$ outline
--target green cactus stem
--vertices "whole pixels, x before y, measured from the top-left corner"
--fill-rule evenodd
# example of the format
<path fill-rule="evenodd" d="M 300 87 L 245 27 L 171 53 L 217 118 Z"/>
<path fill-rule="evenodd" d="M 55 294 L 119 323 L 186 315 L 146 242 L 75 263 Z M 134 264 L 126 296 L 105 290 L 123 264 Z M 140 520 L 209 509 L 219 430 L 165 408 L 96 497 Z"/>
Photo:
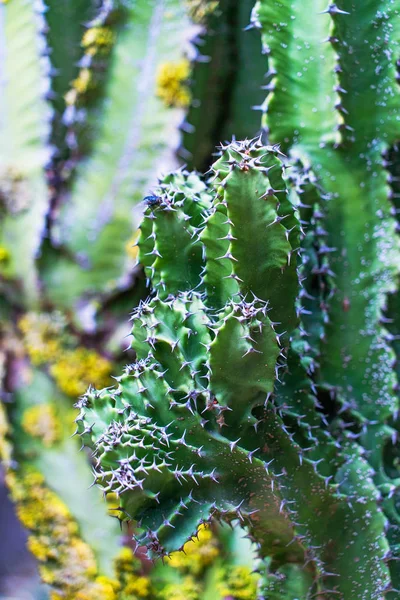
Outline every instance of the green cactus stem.
<path fill-rule="evenodd" d="M 49 142 L 52 110 L 46 98 L 50 85 L 50 62 L 44 52 L 44 5 L 40 2 L 28 3 L 23 0 L 17 0 L 0 6 L 0 34 L 2 40 L 0 126 L 0 246 L 7 255 L 0 268 L 2 279 L 7 281 L 14 279 L 19 280 L 26 300 L 38 302 L 38 277 L 35 265 L 35 259 L 43 236 L 49 196 L 47 190 L 44 169 L 52 154 Z"/>
<path fill-rule="evenodd" d="M 384 464 L 385 449 L 394 435 L 390 425 L 398 413 L 397 382 L 393 368 L 394 356 L 382 314 L 387 304 L 387 296 L 398 288 L 400 257 L 387 178 L 387 163 L 381 156 L 399 137 L 399 93 L 396 70 L 399 42 L 400 12 L 395 2 L 371 1 L 359 6 L 351 0 L 327 4 L 316 1 L 291 3 L 280 1 L 273 4 L 260 0 L 253 11 L 253 23 L 261 29 L 264 52 L 268 55 L 271 75 L 270 94 L 260 108 L 271 142 L 280 140 L 285 150 L 312 168 L 326 201 L 320 224 L 324 232 L 324 244 L 329 254 L 324 276 L 328 275 L 330 291 L 324 302 L 324 325 L 319 328 L 323 343 L 319 344 L 318 363 L 315 378 L 331 430 L 341 443 L 347 438 L 358 440 L 375 472 L 374 480 L 382 497 L 380 501 L 389 520 L 387 526 L 393 554 L 397 553 L 396 536 L 398 517 L 392 497 L 397 477 L 390 483 Z M 396 598 L 397 567 L 389 552 L 385 558 L 391 566 L 393 593 L 387 588 L 389 598 Z M 312 339 L 316 313 L 313 309 L 309 324 L 304 318 L 305 327 Z M 309 32 L 310 14 L 316 26 Z M 324 291 L 319 281 L 317 295 Z M 315 90 L 315 94 L 304 93 L 310 89 Z"/>
<path fill-rule="evenodd" d="M 327 431 L 312 436 L 313 419 L 320 420 L 313 401 L 312 388 L 295 347 L 289 349 L 290 340 L 295 338 L 301 312 L 297 307 L 300 228 L 297 211 L 287 194 L 278 149 L 255 141 L 226 145 L 213 168 L 207 194 L 184 173 L 168 176 L 147 202 L 138 249 L 151 283 L 151 296 L 133 315 L 133 344 L 138 361 L 127 366 L 116 387 L 91 391 L 79 401 L 78 432 L 94 454 L 95 481 L 107 493 L 119 494 L 119 518 L 138 523 L 137 543 L 147 545 L 150 556 L 165 556 L 184 545 L 200 524 L 214 518 L 245 523 L 261 557 L 272 557 L 272 572 L 288 563 L 301 565 L 309 575 L 309 594 L 341 594 L 342 598 L 369 597 L 381 593 L 389 583 L 388 571 L 382 560 L 389 546 L 382 534 L 386 520 L 376 506 L 377 491 L 372 481 L 372 472 L 357 446 L 349 439 L 338 452 Z M 292 386 L 306 422 L 298 424 L 284 398 Z M 319 449 L 319 459 L 308 451 Z M 166 231 L 174 232 L 167 244 Z"/>

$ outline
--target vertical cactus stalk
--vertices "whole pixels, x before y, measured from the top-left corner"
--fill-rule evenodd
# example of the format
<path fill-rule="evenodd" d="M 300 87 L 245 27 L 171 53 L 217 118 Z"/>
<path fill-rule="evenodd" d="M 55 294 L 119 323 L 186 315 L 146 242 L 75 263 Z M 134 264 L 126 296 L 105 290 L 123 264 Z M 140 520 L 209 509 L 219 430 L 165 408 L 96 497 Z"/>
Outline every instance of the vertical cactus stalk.
<path fill-rule="evenodd" d="M 138 251 L 151 281 L 151 297 L 134 313 L 132 335 L 138 361 L 127 366 L 116 387 L 88 393 L 78 404 L 80 411 L 77 421 L 82 441 L 94 451 L 96 480 L 106 493 L 118 493 L 121 519 L 138 522 L 137 543 L 147 545 L 150 556 L 166 556 L 183 545 L 201 523 L 212 518 L 243 521 L 262 558 L 271 560 L 272 572 L 289 573 L 286 563 L 297 564 L 305 569 L 297 587 L 318 595 L 338 594 L 349 599 L 361 590 L 365 598 L 378 594 L 388 584 L 388 572 L 381 559 L 388 546 L 381 534 L 385 520 L 376 507 L 377 492 L 371 478 L 371 470 L 355 444 L 348 440 L 339 453 L 327 431 L 311 435 L 320 420 L 314 403 L 312 383 L 308 381 L 298 348 L 292 347 L 301 314 L 298 304 L 298 248 L 300 233 L 298 214 L 287 193 L 278 149 L 255 141 L 226 145 L 213 168 L 213 179 L 205 191 L 185 172 L 167 177 L 147 203 Z M 284 402 L 293 386 L 295 404 Z M 355 544 L 356 522 L 364 523 Z M 273 580 L 267 577 L 265 585 L 271 587 Z M 176 233 L 166 239 L 166 231 Z"/>
<path fill-rule="evenodd" d="M 347 439 L 357 439 L 375 473 L 375 482 L 384 499 L 394 492 L 383 475 L 384 448 L 393 434 L 388 422 L 397 415 L 396 377 L 393 368 L 394 356 L 382 316 L 388 297 L 397 287 L 400 262 L 399 248 L 389 195 L 387 165 L 381 156 L 399 136 L 399 96 L 395 62 L 398 54 L 400 18 L 399 10 L 393 2 L 373 1 L 361 5 L 345 0 L 337 4 L 314 1 L 298 3 L 280 1 L 273 4 L 260 0 L 255 7 L 253 21 L 261 30 L 264 49 L 270 63 L 271 93 L 261 107 L 264 114 L 263 122 L 272 140 L 280 140 L 287 151 L 311 164 L 318 181 L 328 199 L 321 223 L 329 253 L 330 295 L 324 303 L 326 311 L 319 367 L 314 377 L 320 388 L 330 391 L 326 408 L 332 422 L 331 426 L 342 443 Z M 383 499 L 383 507 L 393 529 L 398 527 L 398 516 L 393 503 Z M 315 25 L 311 34 L 307 25 L 311 14 Z M 391 554 L 382 555 L 382 562 L 387 561 Z M 395 562 L 390 562 L 392 572 L 396 572 Z M 390 597 L 391 583 L 386 588 Z M 315 93 L 304 93 L 311 88 Z"/>
<path fill-rule="evenodd" d="M 97 41 L 88 44 L 96 29 L 106 29 L 112 38 L 112 48 L 102 103 L 91 104 L 90 94 L 96 94 L 90 87 L 98 74 L 95 64 L 83 67 L 66 99 L 73 98 L 65 114 L 71 112 L 78 118 L 83 113 L 91 138 L 92 152 L 78 165 L 71 189 L 62 202 L 52 228 L 52 241 L 60 250 L 49 252 L 42 262 L 42 275 L 46 297 L 58 306 L 75 310 L 94 296 L 110 296 L 112 292 L 127 288 L 132 284 L 130 275 L 135 263 L 126 249 L 137 226 L 137 217 L 132 209 L 142 198 L 149 186 L 156 182 L 155 172 L 178 166 L 173 152 L 179 144 L 178 126 L 183 117 L 182 105 L 172 105 L 185 85 L 177 80 L 176 65 L 181 64 L 185 51 L 190 54 L 191 24 L 182 4 L 176 0 L 166 0 L 162 2 L 141 2 L 123 5 L 122 22 L 115 27 L 92 24 L 83 37 L 86 46 L 85 55 L 98 61 L 98 53 L 92 56 Z M 88 88 L 84 94 L 79 94 L 80 78 L 89 78 Z M 61 290 L 58 281 L 68 279 L 72 282 L 68 289 Z M 158 95 L 170 98 L 166 104 Z M 164 72 L 172 67 L 172 75 Z"/>
<path fill-rule="evenodd" d="M 41 2 L 33 3 L 17 0 L 0 6 L 1 54 L 0 79 L 1 83 L 0 128 L 0 247 L 3 258 L 0 262 L 1 279 L 18 279 L 25 298 L 33 303 L 38 301 L 38 277 L 35 261 L 45 229 L 45 220 L 48 207 L 48 195 L 44 170 L 51 156 L 50 139 L 50 125 L 53 111 L 45 98 L 50 89 L 50 62 L 45 53 L 44 31 L 45 23 L 43 14 L 45 7 Z"/>

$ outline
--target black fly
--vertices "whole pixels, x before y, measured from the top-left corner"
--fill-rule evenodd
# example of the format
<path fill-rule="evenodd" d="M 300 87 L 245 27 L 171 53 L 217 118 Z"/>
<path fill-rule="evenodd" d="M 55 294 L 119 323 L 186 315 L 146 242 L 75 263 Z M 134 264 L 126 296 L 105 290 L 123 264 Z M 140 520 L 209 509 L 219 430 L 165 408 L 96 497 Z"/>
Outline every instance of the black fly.
<path fill-rule="evenodd" d="M 159 196 L 154 195 L 151 195 L 144 197 L 143 201 L 149 206 L 154 206 L 158 205 L 161 201 L 161 197 Z"/>

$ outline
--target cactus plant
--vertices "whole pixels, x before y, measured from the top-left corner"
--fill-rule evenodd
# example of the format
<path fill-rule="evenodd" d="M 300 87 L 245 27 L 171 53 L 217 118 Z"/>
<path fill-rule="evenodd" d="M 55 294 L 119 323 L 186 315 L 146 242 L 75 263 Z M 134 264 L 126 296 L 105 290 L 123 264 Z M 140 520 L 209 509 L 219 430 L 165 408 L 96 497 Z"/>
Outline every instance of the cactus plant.
<path fill-rule="evenodd" d="M 155 205 L 146 209 L 139 255 L 151 284 L 151 299 L 134 315 L 133 344 L 139 361 L 126 369 L 116 389 L 93 392 L 81 400 L 80 432 L 97 456 L 96 478 L 106 489 L 122 492 L 120 506 L 124 518 L 137 518 L 150 552 L 163 554 L 180 545 L 202 519 L 244 519 L 263 559 L 273 558 L 261 588 L 266 597 L 319 596 L 351 598 L 396 597 L 399 517 L 397 513 L 396 433 L 397 405 L 394 364 L 397 336 L 395 299 L 400 261 L 390 194 L 396 200 L 396 173 L 387 172 L 397 160 L 396 146 L 385 160 L 382 156 L 398 139 L 399 105 L 395 63 L 400 9 L 392 2 L 371 2 L 359 9 L 351 2 L 334 5 L 258 1 L 252 14 L 252 26 L 261 29 L 264 55 L 268 56 L 268 97 L 260 107 L 269 144 L 280 143 L 295 164 L 287 179 L 293 208 L 287 203 L 283 181 L 273 181 L 280 167 L 270 168 L 278 146 L 260 148 L 256 143 L 227 145 L 213 168 L 214 180 L 208 187 L 212 202 L 200 190 L 194 204 L 191 183 L 184 196 L 176 178 L 162 181 Z M 310 11 L 317 20 L 312 36 L 308 27 Z M 256 471 L 273 459 L 267 476 Z M 342 539 L 347 535 L 360 541 L 358 548 Z M 294 207 L 305 231 L 300 238 Z M 273 533 L 275 545 L 268 544 L 268 533 Z M 309 572 L 294 565 L 311 564 Z M 227 470 L 225 452 L 232 453 Z M 281 507 L 273 517 L 267 509 Z M 181 233 L 168 239 L 165 231 Z M 240 452 L 249 460 L 244 468 Z M 275 491 L 263 490 L 267 481 Z"/>
<path fill-rule="evenodd" d="M 317 0 L 219 0 L 112 1 L 59 3 L 7 0 L 0 3 L 0 25 L 6 49 L 1 67 L 2 103 L 0 166 L 0 318 L 0 368 L 5 404 L 0 407 L 0 450 L 19 515 L 30 531 L 29 546 L 40 561 L 43 579 L 53 586 L 53 597 L 165 598 L 224 599 L 398 598 L 400 594 L 398 488 L 399 245 L 398 241 L 399 109 L 397 74 L 400 8 L 396 0 L 344 0 L 331 4 Z M 117 557 L 118 535 L 111 519 L 105 519 L 96 488 L 86 491 L 89 472 L 74 440 L 70 440 L 71 399 L 83 393 L 88 383 L 95 385 L 79 400 L 78 433 L 93 453 L 94 483 L 103 488 L 111 511 L 153 558 L 162 555 L 149 577 L 129 547 Z M 224 139 L 262 138 L 222 144 L 217 160 L 205 177 L 179 169 L 162 176 L 156 188 L 156 176 L 176 167 L 180 125 L 182 133 L 178 155 L 189 167 L 207 171 L 214 147 Z M 121 342 L 127 329 L 125 314 L 134 308 L 130 362 L 112 389 L 108 377 L 122 365 Z M 237 535 L 215 525 L 225 521 L 247 529 L 247 547 Z M 32 523 L 32 503 L 44 499 L 44 522 Z M 256 552 L 257 576 L 241 556 Z M 139 201 L 146 196 L 137 251 Z M 197 532 L 201 543 L 187 542 Z M 68 28 L 61 22 L 68 9 Z"/>
<path fill-rule="evenodd" d="M 119 494 L 120 519 L 136 521 L 141 531 L 136 537 L 138 544 L 146 544 L 150 556 L 164 556 L 183 546 L 200 524 L 214 518 L 245 523 L 262 560 L 272 559 L 271 570 L 285 573 L 288 564 L 304 567 L 295 571 L 296 585 L 308 595 L 337 593 L 344 597 L 373 597 L 388 585 L 388 570 L 382 560 L 389 547 L 383 535 L 385 519 L 376 505 L 377 493 L 372 481 L 372 471 L 355 442 L 347 438 L 340 448 L 320 417 L 313 383 L 307 373 L 307 354 L 299 330 L 303 309 L 298 301 L 300 262 L 298 257 L 300 233 L 299 208 L 288 197 L 279 148 L 254 141 L 228 144 L 212 168 L 213 177 L 208 186 L 193 175 L 180 171 L 165 178 L 148 202 L 141 228 L 138 253 L 150 282 L 151 296 L 133 313 L 133 345 L 137 358 L 118 379 L 118 387 L 89 392 L 78 404 L 81 410 L 76 422 L 83 442 L 94 451 L 95 480 L 105 491 Z"/>
<path fill-rule="evenodd" d="M 199 593 L 215 582 L 205 583 L 212 573 L 235 561 L 235 551 L 224 550 L 214 527 L 210 548 L 219 553 L 216 567 L 206 562 L 195 574 L 177 566 L 149 578 L 147 569 L 127 546 L 120 556 L 121 535 L 117 520 L 106 516 L 113 513 L 112 498 L 107 504 L 92 484 L 89 464 L 74 434 L 72 402 L 91 384 L 109 385 L 112 368 L 121 361 L 127 324 L 126 311 L 143 296 L 144 279 L 135 267 L 136 206 L 161 165 L 170 168 L 179 164 L 175 154 L 185 107 L 164 101 L 174 85 L 186 90 L 186 81 L 163 79 L 162 73 L 182 64 L 186 69 L 195 56 L 190 41 L 201 26 L 192 24 L 186 4 L 169 0 L 161 6 L 156 2 L 37 2 L 14 0 L 0 3 L 1 66 L 0 237 L 0 389 L 0 453 L 10 494 L 27 535 L 27 546 L 38 562 L 40 574 L 52 598 L 126 598 L 164 594 L 164 588 L 185 585 Z"/>

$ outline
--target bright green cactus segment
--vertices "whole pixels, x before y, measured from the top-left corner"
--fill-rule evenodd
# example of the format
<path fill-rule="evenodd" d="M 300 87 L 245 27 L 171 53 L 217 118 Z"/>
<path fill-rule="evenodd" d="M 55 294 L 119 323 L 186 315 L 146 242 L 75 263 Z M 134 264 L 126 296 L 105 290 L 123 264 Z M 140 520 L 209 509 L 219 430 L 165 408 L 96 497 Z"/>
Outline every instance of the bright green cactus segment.
<path fill-rule="evenodd" d="M 116 387 L 90 392 L 79 401 L 78 429 L 84 444 L 93 449 L 96 482 L 107 492 L 119 494 L 119 518 L 138 522 L 137 543 L 146 544 L 150 555 L 167 555 L 183 546 L 200 524 L 212 518 L 245 523 L 261 557 L 272 557 L 271 574 L 288 563 L 304 567 L 304 580 L 295 583 L 310 594 L 339 594 L 345 599 L 374 597 L 389 586 L 388 570 L 383 561 L 389 547 L 383 534 L 385 518 L 375 505 L 378 494 L 372 480 L 372 472 L 357 446 L 349 438 L 339 453 L 328 432 L 321 429 L 312 386 L 303 364 L 303 344 L 295 331 L 302 311 L 297 302 L 299 225 L 298 213 L 288 198 L 276 147 L 263 147 L 258 140 L 224 146 L 206 195 L 196 179 L 199 190 L 195 195 L 188 174 L 169 175 L 147 202 L 139 246 L 152 287 L 152 294 L 133 315 L 133 344 L 138 360 L 126 368 Z M 207 277 L 219 261 L 225 263 L 224 276 L 237 287 L 229 298 L 223 279 Z M 165 245 L 166 222 L 175 233 L 165 250 L 167 261 L 159 250 L 158 231 Z M 218 258 L 213 240 L 218 226 L 227 245 Z M 182 240 L 176 241 L 177 226 L 182 227 Z M 222 214 L 225 220 L 216 223 L 215 212 Z M 197 253 L 198 244 L 205 251 Z"/>
<path fill-rule="evenodd" d="M 252 18 L 254 26 L 261 28 L 263 52 L 268 58 L 268 76 L 267 89 L 270 93 L 260 108 L 264 114 L 263 125 L 270 130 L 271 140 L 281 143 L 285 146 L 295 144 L 306 148 L 333 141 L 336 137 L 335 130 L 338 120 L 338 114 L 334 110 L 337 97 L 334 90 L 336 83 L 334 70 L 335 66 L 335 52 L 328 42 L 331 30 L 331 20 L 329 14 L 321 14 L 326 8 L 326 0 L 310 0 L 300 1 L 278 0 L 274 2 L 259 0 L 254 7 Z"/>
<path fill-rule="evenodd" d="M 146 275 L 162 297 L 167 297 L 169 293 L 175 294 L 179 291 L 187 291 L 193 289 L 198 283 L 202 268 L 202 246 L 197 236 L 203 226 L 204 212 L 210 204 L 210 196 L 206 189 L 205 184 L 194 174 L 187 175 L 184 171 L 165 177 L 155 195 L 148 197 L 149 211 L 141 226 L 141 235 L 139 241 L 140 255 L 143 259 Z"/>
<path fill-rule="evenodd" d="M 154 173 L 177 166 L 174 151 L 178 144 L 177 126 L 183 117 L 183 108 L 168 108 L 157 96 L 157 77 L 162 64 L 178 62 L 189 48 L 191 31 L 190 21 L 180 0 L 168 0 L 163 3 L 144 0 L 126 5 L 123 26 L 118 29 L 112 54 L 102 107 L 87 115 L 93 132 L 93 153 L 80 164 L 68 199 L 62 207 L 53 230 L 54 239 L 63 246 L 64 252 L 57 258 L 53 256 L 44 266 L 43 277 L 48 298 L 60 305 L 75 309 L 82 295 L 106 294 L 129 285 L 132 261 L 124 248 L 137 224 L 133 208 L 151 185 L 156 183 Z M 66 290 L 58 284 L 67 277 L 74 283 Z"/>
<path fill-rule="evenodd" d="M 45 52 L 46 48 L 44 33 L 45 24 L 43 16 L 44 6 L 40 2 L 34 3 L 18 0 L 0 5 L 1 66 L 0 71 L 1 84 L 0 101 L 0 245 L 8 254 L 8 258 L 0 266 L 0 272 L 6 279 L 18 279 L 23 290 L 23 296 L 31 301 L 37 301 L 37 275 L 34 262 L 45 228 L 45 219 L 48 208 L 48 195 L 44 170 L 51 156 L 49 141 L 52 110 L 45 96 L 50 91 L 50 64 Z"/>

